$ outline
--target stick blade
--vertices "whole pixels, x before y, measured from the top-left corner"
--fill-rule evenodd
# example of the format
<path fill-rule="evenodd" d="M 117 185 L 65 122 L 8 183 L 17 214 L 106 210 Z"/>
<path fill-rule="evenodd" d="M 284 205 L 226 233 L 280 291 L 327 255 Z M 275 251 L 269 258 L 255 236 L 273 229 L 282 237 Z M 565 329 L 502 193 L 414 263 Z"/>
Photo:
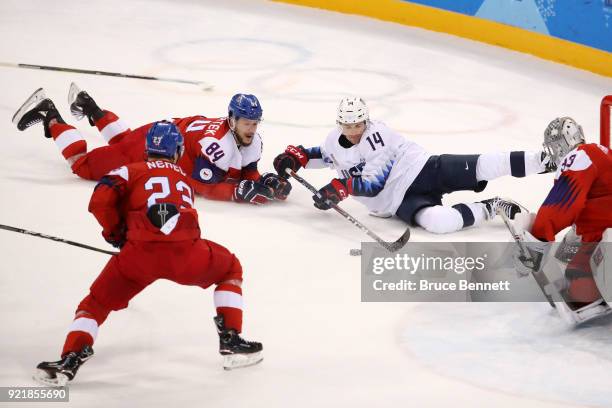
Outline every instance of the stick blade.
<path fill-rule="evenodd" d="M 411 236 L 411 231 L 409 226 L 400 237 L 395 241 L 387 244 L 385 247 L 390 253 L 396 252 L 404 247 L 409 240 Z M 349 253 L 352 256 L 362 256 L 362 250 L 357 248 L 352 248 Z"/>
<path fill-rule="evenodd" d="M 411 235 L 411 231 L 409 226 L 404 232 L 395 242 L 391 243 L 390 242 L 389 248 L 390 252 L 395 252 L 403 248 L 410 239 Z"/>

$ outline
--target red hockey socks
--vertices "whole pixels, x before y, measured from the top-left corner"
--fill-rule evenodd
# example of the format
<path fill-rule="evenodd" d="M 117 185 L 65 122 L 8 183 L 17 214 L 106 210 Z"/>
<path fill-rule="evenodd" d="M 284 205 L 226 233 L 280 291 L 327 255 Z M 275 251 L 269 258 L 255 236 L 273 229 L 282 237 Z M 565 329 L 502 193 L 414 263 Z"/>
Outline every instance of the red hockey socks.
<path fill-rule="evenodd" d="M 111 145 L 120 141 L 123 135 L 128 133 L 130 129 L 125 122 L 112 112 L 108 111 L 104 111 L 104 116 L 99 120 L 95 122 L 95 126 L 96 126 L 107 143 Z"/>
<path fill-rule="evenodd" d="M 76 160 L 86 154 L 87 150 L 87 143 L 79 131 L 70 125 L 58 122 L 48 127 L 51 135 L 51 136 L 64 157 L 68 162 L 72 166 Z"/>
<path fill-rule="evenodd" d="M 228 329 L 233 329 L 240 333 L 242 329 L 243 301 L 242 296 L 242 292 L 240 287 L 230 283 L 221 283 L 216 288 L 214 294 L 214 301 L 217 313 L 224 316 L 225 327 Z"/>
<path fill-rule="evenodd" d="M 62 352 L 62 356 L 73 351 L 79 353 L 83 347 L 87 345 L 92 346 L 97 336 L 98 330 L 98 322 L 87 312 L 80 311 L 76 314 L 75 318 L 70 326 Z"/>

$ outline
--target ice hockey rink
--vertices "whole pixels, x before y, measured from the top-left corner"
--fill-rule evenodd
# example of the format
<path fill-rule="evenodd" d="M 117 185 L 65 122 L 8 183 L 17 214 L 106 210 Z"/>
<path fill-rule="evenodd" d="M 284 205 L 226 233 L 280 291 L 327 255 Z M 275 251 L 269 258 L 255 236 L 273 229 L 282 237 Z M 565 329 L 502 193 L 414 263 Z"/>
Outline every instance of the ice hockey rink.
<path fill-rule="evenodd" d="M 1 195 L 0 222 L 109 249 L 87 207 L 94 184 L 75 177 L 53 143 L 43 137 L 40 126 L 19 133 L 10 121 L 14 111 L 37 87 L 44 87 L 66 120 L 84 132 L 90 147 L 102 145 L 102 138 L 84 121 L 75 123 L 65 102 L 69 85 L 74 80 L 103 106 L 116 112 L 134 126 L 164 118 L 194 115 L 225 116 L 229 98 L 236 92 L 255 93 L 262 103 L 265 117 L 259 129 L 265 143 L 260 171 L 272 170 L 272 159 L 289 144 L 318 145 L 334 125 L 336 105 L 342 96 L 359 94 L 370 104 L 371 114 L 435 153 L 473 153 L 540 148 L 543 130 L 552 118 L 569 114 L 582 124 L 589 141 L 599 141 L 599 100 L 612 92 L 611 79 L 514 52 L 442 34 L 369 19 L 263 1 L 106 1 L 102 2 L 9 0 L 0 2 L 0 62 L 51 65 L 200 80 L 215 86 L 208 92 L 191 85 L 0 67 Z M 263 342 L 265 358 L 259 366 L 226 372 L 221 369 L 211 292 L 159 280 L 133 300 L 128 309 L 109 315 L 95 343 L 96 356 L 82 368 L 70 389 L 70 407 L 481 407 L 612 407 L 612 318 L 569 331 L 545 303 L 361 303 L 360 298 L 360 259 L 348 255 L 366 236 L 335 213 L 315 210 L 308 191 L 295 182 L 288 202 L 259 207 L 198 199 L 196 203 L 204 236 L 224 245 L 237 254 L 245 270 L 245 338 Z M 31 376 L 39 361 L 57 359 L 75 309 L 109 256 L 8 231 L 0 231 L 0 386 L 35 386 Z M 498 195 L 511 197 L 535 211 L 553 182 L 552 174 L 519 179 L 505 178 L 491 182 L 483 193 L 455 193 L 445 202 L 480 201 Z M 510 241 L 501 219 L 481 227 L 441 237 L 413 228 L 413 241 Z M 358 203 L 349 199 L 341 205 L 385 239 L 396 239 L 406 228 L 401 221 L 372 218 Z M 330 170 L 311 170 L 301 174 L 320 188 L 334 176 Z"/>

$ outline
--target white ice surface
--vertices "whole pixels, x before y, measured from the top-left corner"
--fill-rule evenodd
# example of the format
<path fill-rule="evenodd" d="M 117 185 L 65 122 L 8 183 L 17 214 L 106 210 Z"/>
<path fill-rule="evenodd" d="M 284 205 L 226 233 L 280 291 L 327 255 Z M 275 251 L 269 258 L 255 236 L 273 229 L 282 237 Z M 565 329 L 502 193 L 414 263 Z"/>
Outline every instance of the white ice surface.
<path fill-rule="evenodd" d="M 232 93 L 253 91 L 262 101 L 265 119 L 260 129 L 265 141 L 261 170 L 271 170 L 271 160 L 288 144 L 318 145 L 333 122 L 336 104 L 344 94 L 360 94 L 370 103 L 372 114 L 436 153 L 467 153 L 538 148 L 544 126 L 556 115 L 573 115 L 593 141 L 598 133 L 598 106 L 601 96 L 612 91 L 612 80 L 520 54 L 448 36 L 363 18 L 259 1 L 107 1 L 101 2 L 4 0 L 0 4 L 0 61 L 42 64 L 204 80 L 215 85 L 215 91 L 205 93 L 186 85 L 0 67 L 0 128 L 2 139 L 0 222 L 105 247 L 96 222 L 85 209 L 94 184 L 74 177 L 53 143 L 43 138 L 40 127 L 19 133 L 9 121 L 15 109 L 38 86 L 44 86 L 67 120 L 71 119 L 65 99 L 71 80 L 90 92 L 101 105 L 114 111 L 135 126 L 165 117 L 195 115 L 222 116 Z M 360 302 L 359 259 L 347 255 L 365 236 L 335 213 L 314 210 L 308 192 L 296 184 L 288 203 L 261 207 L 197 200 L 204 235 L 227 246 L 239 256 L 245 269 L 245 337 L 263 341 L 265 361 L 257 367 L 224 373 L 213 325 L 212 293 L 158 281 L 131 302 L 129 309 L 111 315 L 99 332 L 95 357 L 84 366 L 71 388 L 71 407 L 314 406 L 544 406 L 611 405 L 609 354 L 609 329 L 603 325 L 571 334 L 558 329 L 543 305 L 369 304 Z M 75 308 L 107 260 L 105 255 L 0 230 L 0 386 L 32 385 L 31 374 L 38 361 L 57 358 Z M 551 184 L 551 175 L 494 181 L 483 194 L 457 193 L 447 198 L 449 203 L 506 195 L 536 209 Z M 413 240 L 508 240 L 501 220 L 443 238 L 413 230 Z M 349 200 L 342 205 L 383 237 L 392 239 L 405 229 L 401 221 L 368 217 L 366 209 Z M 78 123 L 92 148 L 102 144 L 100 136 L 83 121 Z M 333 176 L 328 170 L 303 173 L 312 183 L 321 186 Z"/>

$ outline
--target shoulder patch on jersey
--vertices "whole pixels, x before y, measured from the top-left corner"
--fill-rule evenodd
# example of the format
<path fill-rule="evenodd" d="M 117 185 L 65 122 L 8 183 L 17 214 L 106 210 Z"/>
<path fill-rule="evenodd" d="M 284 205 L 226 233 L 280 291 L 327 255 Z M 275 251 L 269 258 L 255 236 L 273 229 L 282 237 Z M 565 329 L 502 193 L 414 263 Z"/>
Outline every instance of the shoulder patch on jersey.
<path fill-rule="evenodd" d="M 575 149 L 566 155 L 563 159 L 559 167 L 560 173 L 568 170 L 575 171 L 580 171 L 584 170 L 588 168 L 593 164 L 589 156 L 584 150 L 580 149 Z"/>
<path fill-rule="evenodd" d="M 126 181 L 130 180 L 129 179 L 129 174 L 128 169 L 126 166 L 122 166 L 122 167 L 115 169 L 109 172 L 108 175 L 115 175 L 119 176 L 125 180 Z"/>
<path fill-rule="evenodd" d="M 211 162 L 205 157 L 199 157 L 196 158 L 196 159 L 192 175 L 192 178 L 203 183 L 208 184 L 215 184 L 224 181 L 227 171 L 221 169 Z"/>
<path fill-rule="evenodd" d="M 606 147 L 598 144 L 597 147 L 601 150 L 606 154 L 608 154 L 610 150 Z"/>

